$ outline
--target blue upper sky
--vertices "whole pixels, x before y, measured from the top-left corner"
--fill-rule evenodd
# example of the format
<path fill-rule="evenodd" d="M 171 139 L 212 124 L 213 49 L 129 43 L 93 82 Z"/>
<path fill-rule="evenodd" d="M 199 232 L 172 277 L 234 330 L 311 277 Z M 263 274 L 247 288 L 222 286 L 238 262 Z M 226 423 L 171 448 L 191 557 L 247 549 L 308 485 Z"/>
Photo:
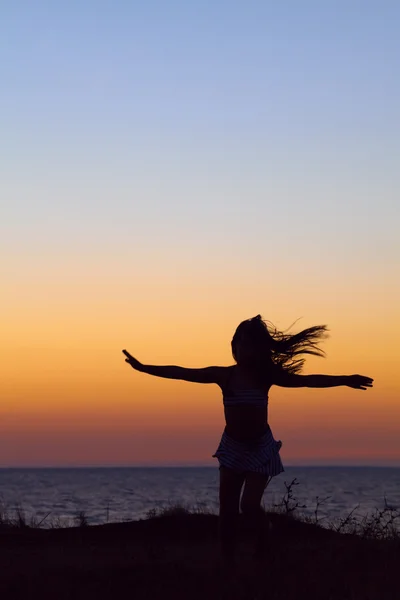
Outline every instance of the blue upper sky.
<path fill-rule="evenodd" d="M 1 84 L 0 105 L 0 180 L 2 240 L 9 251 L 66 252 L 71 243 L 102 249 L 119 248 L 128 235 L 137 250 L 158 242 L 168 248 L 183 242 L 194 253 L 206 243 L 216 252 L 221 245 L 240 239 L 242 252 L 263 250 L 261 238 L 280 241 L 289 258 L 301 239 L 306 247 L 317 241 L 323 257 L 360 251 L 365 256 L 372 241 L 382 263 L 393 259 L 399 218 L 400 96 L 400 4 L 395 0 L 288 0 L 283 2 L 219 0 L 214 2 L 149 0 L 144 2 L 88 0 L 63 2 L 14 0 L 2 6 L 0 28 Z"/>

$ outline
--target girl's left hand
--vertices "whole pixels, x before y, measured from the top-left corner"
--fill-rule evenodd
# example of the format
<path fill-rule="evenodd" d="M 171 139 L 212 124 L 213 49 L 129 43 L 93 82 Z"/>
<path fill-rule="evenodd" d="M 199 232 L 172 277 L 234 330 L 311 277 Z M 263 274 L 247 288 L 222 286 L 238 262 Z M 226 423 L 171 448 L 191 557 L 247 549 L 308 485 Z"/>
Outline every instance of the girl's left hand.
<path fill-rule="evenodd" d="M 143 364 L 141 363 L 131 355 L 124 349 L 122 351 L 126 357 L 125 362 L 126 362 L 132 366 L 135 370 L 142 371 L 143 369 Z"/>
<path fill-rule="evenodd" d="M 347 377 L 347 386 L 356 389 L 366 390 L 368 386 L 369 387 L 373 387 L 373 379 L 365 376 L 359 375 L 352 375 Z"/>

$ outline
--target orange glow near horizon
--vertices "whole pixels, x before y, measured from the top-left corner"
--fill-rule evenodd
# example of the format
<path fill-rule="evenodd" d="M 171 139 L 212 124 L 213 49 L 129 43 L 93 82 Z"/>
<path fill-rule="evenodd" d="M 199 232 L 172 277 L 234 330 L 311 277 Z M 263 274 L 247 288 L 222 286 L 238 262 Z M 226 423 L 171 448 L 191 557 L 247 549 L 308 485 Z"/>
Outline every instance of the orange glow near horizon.
<path fill-rule="evenodd" d="M 2 362 L 1 445 L 1 466 L 89 464 L 214 464 L 211 458 L 223 426 L 223 410 L 218 387 L 159 379 L 135 372 L 124 363 L 123 346 L 145 363 L 202 366 L 213 364 L 231 364 L 230 338 L 240 319 L 261 312 L 283 328 L 294 320 L 286 306 L 285 288 L 271 302 L 268 289 L 257 289 L 257 304 L 253 293 L 229 303 L 228 298 L 235 298 L 235 286 L 217 295 L 212 284 L 202 290 L 193 282 L 186 282 L 182 293 L 185 301 L 176 301 L 171 288 L 160 285 L 155 300 L 154 295 L 126 293 L 126 285 L 114 283 L 114 292 L 105 289 L 99 300 L 99 285 L 85 286 L 53 287 L 26 285 L 25 295 L 31 299 L 27 304 L 19 294 L 9 296 L 8 319 L 3 332 Z M 336 306 L 325 290 L 326 308 L 323 312 L 313 296 L 302 298 L 300 312 L 309 303 L 308 313 L 315 318 L 299 321 L 294 329 L 328 321 L 332 336 L 323 343 L 328 359 L 308 358 L 305 371 L 338 374 L 362 373 L 375 378 L 375 388 L 364 392 L 342 388 L 316 390 L 271 388 L 269 415 L 275 437 L 283 440 L 282 458 L 288 464 L 328 462 L 400 464 L 400 411 L 396 356 L 396 331 L 394 315 L 387 312 L 382 318 L 391 324 L 390 340 L 384 326 L 371 335 L 367 308 Z M 262 310 L 262 305 L 270 307 L 270 315 Z"/>

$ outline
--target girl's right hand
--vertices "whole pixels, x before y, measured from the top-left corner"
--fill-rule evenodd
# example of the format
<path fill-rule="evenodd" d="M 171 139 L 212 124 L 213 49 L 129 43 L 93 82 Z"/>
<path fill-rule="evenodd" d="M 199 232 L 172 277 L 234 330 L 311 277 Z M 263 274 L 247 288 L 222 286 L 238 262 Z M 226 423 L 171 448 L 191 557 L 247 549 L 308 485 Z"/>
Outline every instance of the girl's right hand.
<path fill-rule="evenodd" d="M 128 351 L 124 349 L 123 351 L 122 349 L 123 354 L 127 357 L 124 361 L 130 364 L 132 368 L 139 371 L 143 371 L 143 364 L 141 363 L 131 355 L 130 355 Z"/>

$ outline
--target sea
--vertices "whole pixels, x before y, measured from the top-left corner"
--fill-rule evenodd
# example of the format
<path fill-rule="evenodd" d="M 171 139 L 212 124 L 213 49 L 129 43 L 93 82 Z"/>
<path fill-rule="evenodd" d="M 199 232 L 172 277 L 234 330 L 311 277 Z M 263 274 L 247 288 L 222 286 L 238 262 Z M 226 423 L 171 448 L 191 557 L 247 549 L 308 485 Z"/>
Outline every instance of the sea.
<path fill-rule="evenodd" d="M 80 523 L 83 516 L 88 525 L 144 519 L 152 513 L 178 505 L 191 510 L 218 513 L 218 486 L 219 470 L 214 467 L 108 467 L 104 468 L 0 468 L 0 518 L 14 518 L 19 512 L 27 523 L 36 523 L 43 527 L 58 526 L 69 526 Z M 263 503 L 266 509 L 279 506 L 286 493 L 286 486 L 293 482 L 291 506 L 298 505 L 297 511 L 313 518 L 317 517 L 320 522 L 333 523 L 348 516 L 351 511 L 359 520 L 386 506 L 400 511 L 400 467 L 294 467 L 285 467 L 285 472 L 272 480 L 264 494 Z"/>

